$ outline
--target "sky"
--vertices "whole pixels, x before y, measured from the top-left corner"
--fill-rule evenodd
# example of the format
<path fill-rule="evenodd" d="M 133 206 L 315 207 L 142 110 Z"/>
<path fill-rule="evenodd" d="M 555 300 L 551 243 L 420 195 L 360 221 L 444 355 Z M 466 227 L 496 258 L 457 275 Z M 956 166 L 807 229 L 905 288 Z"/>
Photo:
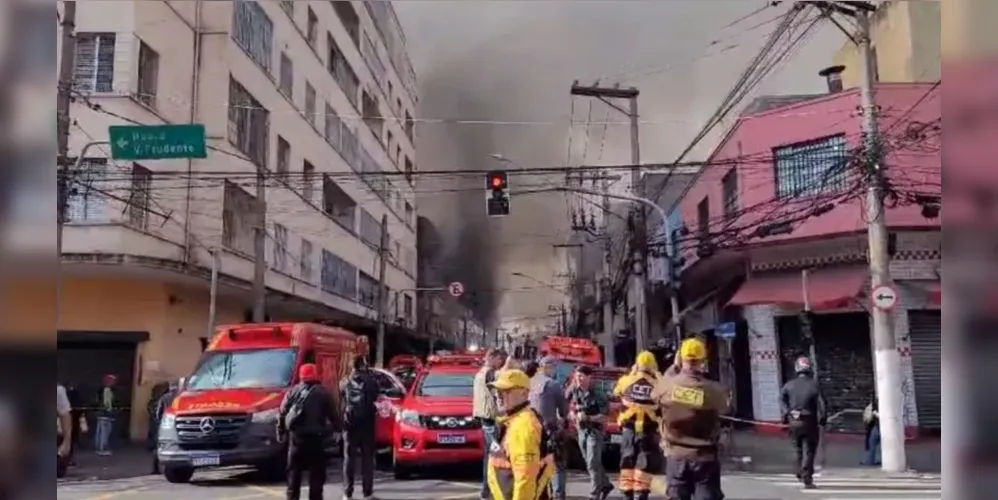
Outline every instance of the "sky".
<path fill-rule="evenodd" d="M 629 129 L 622 115 L 596 100 L 570 96 L 571 83 L 631 86 L 639 89 L 641 163 L 672 162 L 706 121 L 778 23 L 774 21 L 788 6 L 765 7 L 767 2 L 755 0 L 565 1 L 405 1 L 394 2 L 420 86 L 417 121 L 417 165 L 420 170 L 477 171 L 502 168 L 630 163 Z M 475 295 L 483 316 L 547 319 L 550 306 L 565 300 L 558 288 L 566 283 L 564 251 L 551 246 L 565 243 L 571 235 L 569 201 L 554 193 L 514 196 L 509 217 L 488 219 L 484 214 L 484 175 L 422 176 L 417 187 L 419 212 L 433 221 L 444 235 L 447 258 L 439 269 L 450 279 L 462 281 Z M 834 52 L 848 40 L 828 22 L 783 67 L 762 83 L 756 95 L 819 93 L 826 89 L 817 71 L 830 65 Z M 511 175 L 510 188 L 535 188 L 564 184 L 564 176 Z M 703 159 L 711 151 L 722 128 L 685 160 Z M 488 157 L 496 153 L 516 163 L 509 165 Z"/>

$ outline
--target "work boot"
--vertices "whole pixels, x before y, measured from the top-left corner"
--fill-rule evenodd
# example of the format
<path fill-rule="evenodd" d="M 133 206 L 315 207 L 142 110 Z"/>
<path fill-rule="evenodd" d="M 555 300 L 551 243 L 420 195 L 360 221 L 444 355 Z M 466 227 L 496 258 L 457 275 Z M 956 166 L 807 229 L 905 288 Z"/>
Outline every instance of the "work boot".
<path fill-rule="evenodd" d="M 601 490 L 598 497 L 594 500 L 606 500 L 613 491 L 615 487 L 611 484 L 606 484 Z"/>

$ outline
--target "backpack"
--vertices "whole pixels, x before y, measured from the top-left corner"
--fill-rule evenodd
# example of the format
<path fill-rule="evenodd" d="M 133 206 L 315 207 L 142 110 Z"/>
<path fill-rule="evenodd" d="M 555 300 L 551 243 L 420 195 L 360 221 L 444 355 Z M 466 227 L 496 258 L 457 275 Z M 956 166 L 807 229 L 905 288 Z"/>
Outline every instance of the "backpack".
<path fill-rule="evenodd" d="M 354 376 L 349 379 L 344 389 L 345 401 L 345 419 L 348 424 L 355 424 L 366 421 L 373 421 L 376 408 L 376 401 L 373 396 L 378 392 L 368 385 L 374 383 L 373 379 L 369 376 L 365 375 Z"/>
<path fill-rule="evenodd" d="M 306 401 L 313 391 L 316 385 L 309 385 L 294 395 L 294 399 L 289 406 L 289 407 L 285 416 L 285 427 L 289 430 L 293 431 L 295 429 L 296 425 L 304 411 Z"/>

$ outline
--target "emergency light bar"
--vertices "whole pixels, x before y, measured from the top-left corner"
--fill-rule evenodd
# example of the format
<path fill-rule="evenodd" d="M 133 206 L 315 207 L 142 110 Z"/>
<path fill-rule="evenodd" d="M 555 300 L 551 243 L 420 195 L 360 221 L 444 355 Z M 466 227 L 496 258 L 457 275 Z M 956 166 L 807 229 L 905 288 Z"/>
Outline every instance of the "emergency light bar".
<path fill-rule="evenodd" d="M 474 366 L 480 364 L 483 360 L 482 356 L 472 355 L 466 355 L 448 354 L 446 355 L 432 355 L 427 360 L 427 365 L 457 365 Z"/>

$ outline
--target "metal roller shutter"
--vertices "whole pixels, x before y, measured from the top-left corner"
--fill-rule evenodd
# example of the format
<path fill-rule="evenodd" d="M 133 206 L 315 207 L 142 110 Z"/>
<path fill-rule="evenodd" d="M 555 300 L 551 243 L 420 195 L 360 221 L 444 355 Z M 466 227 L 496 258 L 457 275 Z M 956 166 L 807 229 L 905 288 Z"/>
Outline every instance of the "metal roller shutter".
<path fill-rule="evenodd" d="M 908 311 L 909 320 L 912 368 L 919 428 L 941 429 L 941 311 Z"/>

